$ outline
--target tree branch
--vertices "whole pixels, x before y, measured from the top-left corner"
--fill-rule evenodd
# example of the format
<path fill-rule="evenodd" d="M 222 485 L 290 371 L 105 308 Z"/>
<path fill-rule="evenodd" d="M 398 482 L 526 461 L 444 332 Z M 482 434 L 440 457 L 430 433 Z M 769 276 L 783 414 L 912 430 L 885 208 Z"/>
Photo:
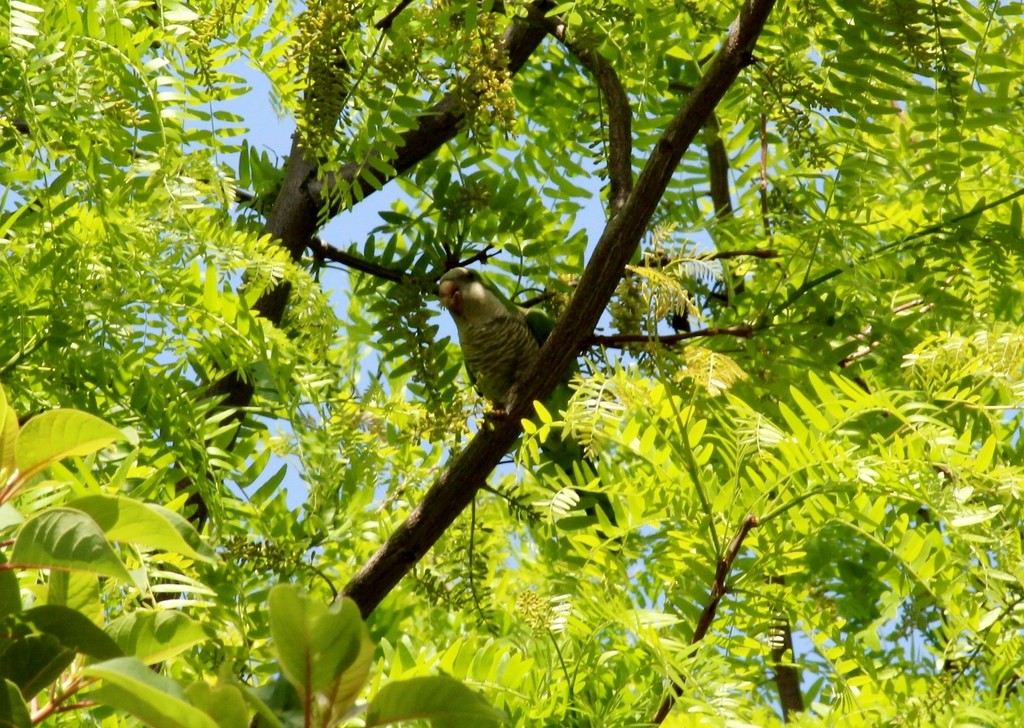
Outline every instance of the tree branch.
<path fill-rule="evenodd" d="M 599 346 L 609 348 L 620 348 L 629 344 L 642 343 L 653 343 L 663 346 L 672 346 L 689 339 L 718 336 L 731 336 L 745 338 L 750 338 L 755 332 L 754 327 L 746 325 L 727 327 L 711 327 L 690 332 L 681 332 L 669 335 L 652 336 L 644 334 L 593 335 L 585 338 L 582 344 L 584 348 Z"/>
<path fill-rule="evenodd" d="M 865 342 L 861 346 L 838 362 L 839 368 L 846 368 L 856 361 L 869 355 L 883 342 L 879 339 L 871 339 L 872 327 L 869 323 L 853 338 Z M 915 299 L 909 302 L 897 306 L 892 309 L 892 315 L 899 315 L 915 308 L 920 308 L 920 313 L 926 313 L 933 308 L 934 304 L 925 304 L 924 299 Z"/>
<path fill-rule="evenodd" d="M 771 224 L 769 205 L 767 168 L 768 162 L 767 129 L 767 116 L 762 113 L 760 119 L 760 156 L 759 179 L 759 194 L 761 205 L 762 222 L 764 227 L 764 234 L 769 240 L 774 240 L 773 230 Z"/>
<path fill-rule="evenodd" d="M 633 186 L 631 112 L 628 97 L 614 68 L 597 50 L 576 43 L 567 37 L 565 23 L 561 18 L 544 16 L 537 8 L 530 8 L 529 16 L 544 25 L 552 35 L 573 54 L 595 79 L 607 102 L 608 110 L 608 139 L 609 153 L 608 168 L 610 187 L 609 191 L 610 217 L 618 213 L 628 198 Z"/>
<path fill-rule="evenodd" d="M 393 269 L 383 266 L 330 245 L 317 236 L 313 236 L 310 242 L 310 248 L 316 256 L 323 260 L 329 260 L 340 264 L 352 270 L 356 270 L 381 279 L 399 283 L 408 278 L 409 274 L 402 270 Z"/>
<path fill-rule="evenodd" d="M 313 236 L 310 242 L 310 249 L 317 260 L 329 260 L 354 270 L 388 281 L 400 283 L 410 278 L 411 274 L 404 270 L 391 268 L 380 265 L 364 258 L 340 249 L 325 242 L 318 236 Z M 485 261 L 496 253 L 494 246 L 489 245 L 466 259 L 454 262 L 450 267 L 466 266 Z"/>
<path fill-rule="evenodd" d="M 720 130 L 716 115 L 712 112 L 709 116 L 704 128 L 705 134 L 705 144 L 707 149 L 709 170 L 710 193 L 716 217 L 720 218 L 731 216 L 733 212 L 728 175 L 729 171 L 729 164 L 728 155 L 723 141 L 720 135 Z"/>
<path fill-rule="evenodd" d="M 665 267 L 679 260 L 694 261 L 723 260 L 744 257 L 751 257 L 765 259 L 780 257 L 779 253 L 770 249 L 755 248 L 744 250 L 736 250 L 716 251 L 701 253 L 683 258 L 675 258 L 663 253 L 647 253 L 639 264 L 641 266 Z"/>
<path fill-rule="evenodd" d="M 792 640 L 792 633 L 789 617 L 783 614 L 775 627 L 776 633 L 772 635 L 773 641 L 771 652 L 772 663 L 774 670 L 774 679 L 779 695 L 784 721 L 787 722 L 793 718 L 795 713 L 799 713 L 805 710 L 800 684 L 799 671 L 795 664 L 795 653 Z M 785 578 L 780 575 L 767 578 L 770 583 L 785 587 Z M 786 652 L 793 655 L 793 659 L 786 660 Z"/>
<path fill-rule="evenodd" d="M 705 637 L 715 617 L 719 603 L 727 591 L 726 581 L 744 540 L 748 533 L 758 525 L 758 517 L 749 513 L 744 519 L 735 535 L 726 548 L 717 565 L 715 576 L 709 595 L 695 629 L 690 644 L 694 645 Z M 676 682 L 672 693 L 666 696 L 651 723 L 660 725 L 666 718 L 683 688 L 681 682 Z"/>
<path fill-rule="evenodd" d="M 417 507 L 342 591 L 358 604 L 363 615 L 368 615 L 450 526 L 484 484 L 488 475 L 516 440 L 521 430 L 521 421 L 532 414 L 534 401 L 546 398 L 578 352 L 585 337 L 593 331 L 626 266 L 640 242 L 680 161 L 708 116 L 744 67 L 752 61 L 752 50 L 774 4 L 774 0 L 745 0 L 738 18 L 704 76 L 662 134 L 621 211 L 610 220 L 600 238 L 574 294 L 534 364 L 524 373 L 511 391 L 507 405 L 508 416 L 476 436 L 429 489 Z"/>
<path fill-rule="evenodd" d="M 463 106 L 457 95 L 450 94 L 418 117 L 418 126 L 401 134 L 401 143 L 395 148 L 396 156 L 388 161 L 394 171 L 394 175 L 386 175 L 363 161 L 349 162 L 336 174 L 327 175 L 325 179 L 318 179 L 314 173 L 303 180 L 311 202 L 316 209 L 325 209 L 328 217 L 340 213 L 342 196 L 333 192 L 340 186 L 352 186 L 355 199 L 363 199 L 375 192 L 391 179 L 401 174 L 430 155 L 457 135 L 464 119 Z M 511 22 L 502 39 L 501 48 L 508 57 L 508 73 L 515 75 L 546 35 L 546 28 L 529 19 L 516 19 Z M 554 4 L 544 0 L 538 0 L 529 6 L 544 15 Z"/>
<path fill-rule="evenodd" d="M 397 17 L 407 6 L 411 4 L 412 0 L 401 0 L 387 15 L 375 24 L 375 28 L 382 31 L 386 31 L 390 29 L 394 21 Z"/>

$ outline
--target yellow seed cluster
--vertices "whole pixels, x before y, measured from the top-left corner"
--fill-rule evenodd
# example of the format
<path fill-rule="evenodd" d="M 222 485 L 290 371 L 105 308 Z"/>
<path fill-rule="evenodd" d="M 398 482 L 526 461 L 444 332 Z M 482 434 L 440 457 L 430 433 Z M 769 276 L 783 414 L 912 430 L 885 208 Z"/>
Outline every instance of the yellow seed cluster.
<path fill-rule="evenodd" d="M 546 633 L 551 628 L 552 614 L 549 603 L 534 591 L 523 591 L 516 597 L 516 609 L 535 633 L 541 634 Z"/>
<path fill-rule="evenodd" d="M 641 332 L 643 318 L 647 311 L 647 304 L 644 296 L 642 283 L 637 275 L 627 274 L 618 284 L 616 291 L 609 305 L 609 311 L 616 330 L 624 332 Z"/>
<path fill-rule="evenodd" d="M 226 32 L 225 28 L 237 14 L 246 12 L 246 6 L 239 0 L 233 2 L 219 3 L 188 25 L 191 31 L 186 44 L 188 58 L 195 66 L 195 75 L 208 88 L 216 87 L 218 81 L 214 58 L 218 40 L 223 38 Z"/>
<path fill-rule="evenodd" d="M 486 128 L 489 134 L 493 126 L 508 134 L 512 131 L 515 115 L 515 101 L 512 91 L 512 82 L 507 66 L 507 57 L 499 42 L 501 30 L 494 15 L 484 15 L 479 18 L 479 23 L 475 31 L 479 37 L 478 41 L 470 45 L 471 51 L 465 67 L 468 73 L 456 87 L 459 97 L 460 104 L 465 114 L 467 127 L 472 132 L 481 131 Z"/>
<path fill-rule="evenodd" d="M 350 67 L 344 51 L 347 40 L 360 28 L 353 3 L 342 0 L 338 2 L 313 2 L 301 17 L 293 57 L 300 72 L 306 73 L 306 86 L 303 101 L 303 112 L 299 121 L 299 130 L 305 147 L 315 150 L 327 144 L 333 137 L 347 93 Z"/>

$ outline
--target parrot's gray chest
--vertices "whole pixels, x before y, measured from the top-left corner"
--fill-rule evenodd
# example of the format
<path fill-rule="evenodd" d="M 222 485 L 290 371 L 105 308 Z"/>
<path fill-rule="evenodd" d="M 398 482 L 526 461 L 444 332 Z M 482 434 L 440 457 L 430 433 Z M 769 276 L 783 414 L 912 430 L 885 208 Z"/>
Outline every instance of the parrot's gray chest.
<path fill-rule="evenodd" d="M 521 317 L 506 316 L 479 322 L 464 322 L 458 326 L 460 342 L 467 369 L 475 380 L 476 387 L 483 396 L 499 407 L 504 405 L 509 391 L 520 375 L 535 360 L 540 348 L 538 342 Z"/>

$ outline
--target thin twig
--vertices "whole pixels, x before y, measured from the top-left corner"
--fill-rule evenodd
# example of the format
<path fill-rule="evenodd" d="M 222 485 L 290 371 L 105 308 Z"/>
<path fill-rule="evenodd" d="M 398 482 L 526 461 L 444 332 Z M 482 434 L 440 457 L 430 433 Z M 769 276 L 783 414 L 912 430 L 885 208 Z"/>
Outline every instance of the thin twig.
<path fill-rule="evenodd" d="M 458 261 L 454 267 L 464 267 L 479 262 L 485 262 L 490 258 L 497 254 L 496 246 L 488 244 L 484 249 L 465 259 Z"/>
<path fill-rule="evenodd" d="M 412 0 L 400 0 L 402 1 L 384 17 L 375 24 L 375 28 L 382 31 L 386 31 L 390 29 L 394 21 L 403 10 L 411 4 Z"/>
<path fill-rule="evenodd" d="M 869 323 L 853 338 L 866 342 L 837 363 L 840 368 L 845 368 L 854 362 L 865 357 L 875 350 L 881 343 L 881 339 L 869 340 L 872 333 L 872 327 Z M 935 304 L 925 304 L 923 299 L 916 299 L 892 308 L 892 314 L 898 315 L 919 307 L 921 314 L 925 313 L 933 308 Z"/>
<path fill-rule="evenodd" d="M 684 262 L 718 260 L 731 259 L 745 257 L 751 257 L 763 259 L 768 259 L 780 257 L 777 251 L 767 249 L 753 248 L 755 249 L 738 250 L 714 251 L 676 258 L 663 253 L 647 254 L 641 262 L 641 266 L 665 267 L 676 262 Z"/>
<path fill-rule="evenodd" d="M 689 644 L 694 645 L 705 637 L 714 619 L 722 597 L 727 593 L 726 581 L 745 538 L 750 531 L 758 525 L 758 517 L 749 513 L 742 522 L 738 530 L 718 562 L 714 579 L 706 602 Z M 683 685 L 679 680 L 673 687 L 673 692 L 666 696 L 651 723 L 660 725 L 669 714 L 678 696 L 682 695 Z"/>
<path fill-rule="evenodd" d="M 399 283 L 409 278 L 409 274 L 401 270 L 392 269 L 339 249 L 326 243 L 315 235 L 311 240 L 311 248 L 315 254 L 321 258 L 343 265 L 349 269 L 356 270 L 381 279 Z"/>
<path fill-rule="evenodd" d="M 770 240 L 774 240 L 769 211 L 767 167 L 768 159 L 767 136 L 767 116 L 762 112 L 760 119 L 760 157 L 759 190 L 762 218 L 765 236 Z"/>
<path fill-rule="evenodd" d="M 630 344 L 653 344 L 669 347 L 690 339 L 719 336 L 730 336 L 742 338 L 751 338 L 755 332 L 755 327 L 747 325 L 727 327 L 711 327 L 690 332 L 683 332 L 667 335 L 624 334 L 608 335 L 595 335 L 585 338 L 582 345 L 587 348 L 598 346 L 608 348 L 620 348 Z"/>

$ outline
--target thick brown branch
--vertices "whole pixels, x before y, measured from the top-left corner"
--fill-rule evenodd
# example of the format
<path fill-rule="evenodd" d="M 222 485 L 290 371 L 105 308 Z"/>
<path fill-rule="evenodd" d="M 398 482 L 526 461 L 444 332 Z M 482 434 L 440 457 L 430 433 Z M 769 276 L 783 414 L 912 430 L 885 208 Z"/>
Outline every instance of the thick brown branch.
<path fill-rule="evenodd" d="M 705 144 L 707 149 L 709 169 L 710 193 L 715 212 L 715 216 L 721 218 L 731 216 L 733 212 L 728 175 L 729 171 L 729 162 L 726 149 L 721 137 L 716 115 L 712 112 L 709 116 L 704 128 L 705 132 Z"/>
<path fill-rule="evenodd" d="M 752 257 L 764 259 L 768 259 L 780 257 L 780 255 L 777 251 L 766 249 L 751 249 L 747 250 L 739 250 L 719 251 L 697 256 L 698 260 L 732 259 L 743 257 Z"/>
<path fill-rule="evenodd" d="M 675 334 L 650 336 L 643 334 L 592 335 L 583 340 L 582 346 L 586 348 L 597 346 L 609 348 L 619 348 L 631 344 L 655 344 L 669 347 L 690 339 L 719 336 L 731 336 L 743 338 L 750 338 L 755 332 L 754 327 L 747 325 L 728 327 L 711 327 L 690 332 L 680 332 Z"/>
<path fill-rule="evenodd" d="M 690 644 L 695 644 L 705 637 L 715 617 L 719 603 L 727 590 L 726 582 L 744 540 L 748 533 L 758 525 L 758 517 L 749 513 L 741 524 L 739 529 L 722 554 L 717 565 L 715 577 L 711 587 L 709 595 L 695 629 Z M 677 682 L 672 693 L 666 696 L 652 722 L 660 725 L 668 715 L 677 698 L 682 692 L 682 684 Z"/>
<path fill-rule="evenodd" d="M 781 646 L 772 649 L 772 657 L 774 665 L 774 678 L 779 695 L 784 721 L 788 722 L 793 719 L 797 713 L 804 712 L 805 708 L 800 683 L 799 671 L 790 658 L 786 659 L 786 653 L 793 654 L 792 635 L 788 620 L 782 625 Z"/>
<path fill-rule="evenodd" d="M 557 17 L 545 17 L 537 9 L 532 9 L 530 17 L 542 22 L 551 34 L 573 54 L 595 79 L 606 100 L 608 109 L 608 160 L 610 217 L 618 213 L 628 198 L 633 186 L 631 112 L 628 97 L 614 68 L 596 49 L 578 44 L 566 36 L 566 23 Z"/>
<path fill-rule="evenodd" d="M 355 600 L 364 615 L 368 615 L 438 539 L 466 507 L 521 431 L 521 421 L 533 413 L 532 401 L 545 399 L 579 351 L 584 338 L 593 331 L 625 268 L 637 248 L 682 157 L 711 112 L 743 68 L 751 62 L 753 47 L 773 6 L 775 0 L 746 0 L 723 46 L 696 87 L 661 136 L 620 213 L 611 219 L 601 236 L 573 296 L 535 363 L 525 372 L 510 394 L 506 419 L 477 435 L 465 450 L 456 457 L 412 513 L 345 588 L 343 594 Z"/>
<path fill-rule="evenodd" d="M 784 721 L 788 722 L 797 713 L 803 712 L 805 708 L 801 691 L 799 671 L 794 663 L 795 656 L 792 640 L 792 632 L 789 619 L 784 614 L 779 616 L 779 621 L 772 636 L 773 640 L 771 655 L 774 672 L 774 678 L 779 695 Z M 781 575 L 768 578 L 769 583 L 785 586 L 785 580 Z M 787 658 L 787 652 L 791 657 Z"/>

